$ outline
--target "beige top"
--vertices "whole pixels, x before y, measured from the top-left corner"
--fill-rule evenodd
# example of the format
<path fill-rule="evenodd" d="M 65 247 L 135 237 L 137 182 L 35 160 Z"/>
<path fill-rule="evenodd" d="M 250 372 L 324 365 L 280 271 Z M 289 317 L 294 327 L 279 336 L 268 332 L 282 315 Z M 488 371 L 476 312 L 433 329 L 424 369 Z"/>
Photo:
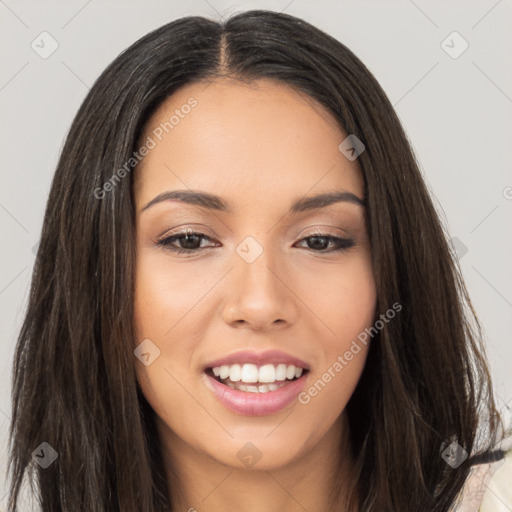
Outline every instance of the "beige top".
<path fill-rule="evenodd" d="M 461 501 L 450 509 L 454 512 L 512 512 L 512 451 L 509 451 L 504 459 L 495 462 L 490 464 L 483 464 L 472 468 L 470 475 L 461 493 Z"/>

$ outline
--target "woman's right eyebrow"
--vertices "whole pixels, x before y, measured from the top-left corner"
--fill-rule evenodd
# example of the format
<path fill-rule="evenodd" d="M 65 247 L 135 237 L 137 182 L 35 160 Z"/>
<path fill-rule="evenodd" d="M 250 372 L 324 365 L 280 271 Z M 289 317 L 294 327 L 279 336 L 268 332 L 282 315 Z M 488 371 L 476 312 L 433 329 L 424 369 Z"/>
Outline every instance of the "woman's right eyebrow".
<path fill-rule="evenodd" d="M 220 196 L 201 191 L 189 190 L 175 190 L 161 193 L 150 201 L 141 209 L 141 213 L 156 204 L 166 201 L 176 201 L 201 207 L 203 208 L 232 213 L 233 209 L 231 205 Z M 302 197 L 294 201 L 289 210 L 289 213 L 296 213 L 323 208 L 332 204 L 340 202 L 347 202 L 365 207 L 365 200 L 350 192 L 346 191 L 333 191 L 306 197 Z"/>

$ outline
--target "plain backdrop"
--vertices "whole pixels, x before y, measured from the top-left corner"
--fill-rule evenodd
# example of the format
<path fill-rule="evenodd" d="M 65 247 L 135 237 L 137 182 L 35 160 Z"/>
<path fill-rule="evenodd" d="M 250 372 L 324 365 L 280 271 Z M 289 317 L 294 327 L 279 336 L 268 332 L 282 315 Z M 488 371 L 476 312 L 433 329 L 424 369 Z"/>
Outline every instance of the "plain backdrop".
<path fill-rule="evenodd" d="M 198 15 L 218 19 L 240 11 L 257 8 L 281 11 L 303 18 L 345 43 L 368 66 L 394 105 L 413 146 L 440 213 L 454 242 L 473 303 L 487 334 L 488 353 L 500 407 L 504 410 L 512 405 L 512 270 L 512 242 L 511 231 L 512 209 L 512 34 L 511 27 L 512 7 L 510 0 L 446 1 L 419 0 L 373 1 L 280 0 L 231 2 L 222 0 L 166 1 L 131 1 L 69 0 L 65 2 L 0 0 L 0 113 L 1 178 L 0 197 L 0 228 L 1 238 L 0 293 L 0 511 L 5 509 L 5 470 L 10 410 L 11 368 L 15 344 L 25 310 L 34 257 L 33 249 L 38 241 L 49 188 L 63 142 L 76 111 L 96 78 L 121 51 L 150 31 L 181 16 Z M 41 56 L 44 37 L 46 52 L 59 45 L 46 59 Z"/>

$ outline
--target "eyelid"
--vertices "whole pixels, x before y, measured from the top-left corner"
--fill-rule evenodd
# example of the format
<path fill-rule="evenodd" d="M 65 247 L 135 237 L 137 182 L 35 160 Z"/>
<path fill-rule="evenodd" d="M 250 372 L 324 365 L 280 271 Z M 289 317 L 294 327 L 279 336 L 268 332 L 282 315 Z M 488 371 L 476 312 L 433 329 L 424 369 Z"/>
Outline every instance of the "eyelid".
<path fill-rule="evenodd" d="M 163 233 L 155 238 L 154 241 L 156 243 L 161 240 L 163 240 L 176 235 L 192 235 L 196 234 L 199 235 L 203 235 L 213 240 L 216 236 L 212 231 L 202 225 L 188 224 L 184 227 L 179 226 L 170 230 L 167 230 Z"/>
<path fill-rule="evenodd" d="M 350 238 L 351 236 L 347 231 L 341 228 L 332 226 L 324 226 L 326 227 L 318 226 L 314 226 L 312 231 L 306 230 L 305 233 L 298 235 L 302 238 L 312 236 L 322 236 L 345 237 Z M 337 231 L 337 234 L 332 232 L 333 230 Z"/>

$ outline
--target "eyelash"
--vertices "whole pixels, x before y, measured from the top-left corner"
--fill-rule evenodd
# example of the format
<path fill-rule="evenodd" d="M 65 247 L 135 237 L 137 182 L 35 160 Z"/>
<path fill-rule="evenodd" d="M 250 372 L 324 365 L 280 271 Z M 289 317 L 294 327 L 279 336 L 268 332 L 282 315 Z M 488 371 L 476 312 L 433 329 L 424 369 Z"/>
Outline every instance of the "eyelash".
<path fill-rule="evenodd" d="M 213 240 L 205 234 L 198 232 L 188 230 L 168 236 L 156 241 L 156 245 L 172 251 L 178 254 L 188 254 L 195 253 L 199 250 L 205 248 L 187 249 L 180 248 L 171 245 L 174 241 L 193 236 L 198 236 L 205 240 Z M 318 250 L 310 249 L 311 251 L 322 254 L 334 252 L 342 252 L 348 250 L 356 244 L 352 238 L 342 238 L 322 233 L 317 232 L 301 239 L 300 242 L 314 238 L 324 238 L 330 242 L 334 242 L 338 245 L 334 249 L 328 250 Z"/>

